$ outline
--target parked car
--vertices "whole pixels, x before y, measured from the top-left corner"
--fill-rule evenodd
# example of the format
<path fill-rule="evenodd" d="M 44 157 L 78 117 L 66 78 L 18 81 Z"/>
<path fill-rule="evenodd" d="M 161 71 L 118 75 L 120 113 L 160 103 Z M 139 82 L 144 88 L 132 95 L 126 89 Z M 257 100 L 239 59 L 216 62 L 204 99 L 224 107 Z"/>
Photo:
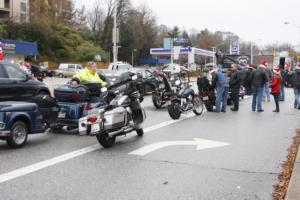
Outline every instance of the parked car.
<path fill-rule="evenodd" d="M 53 77 L 55 75 L 55 71 L 54 70 L 50 70 L 48 69 L 43 65 L 39 65 L 31 64 L 32 69 L 33 68 L 36 68 L 41 72 L 44 77 Z"/>
<path fill-rule="evenodd" d="M 27 74 L 24 72 L 16 65 L 8 63 L 0 63 L 0 101 L 26 101 L 32 99 L 32 97 L 43 94 L 44 95 L 50 95 L 50 92 L 46 85 L 40 81 L 34 80 Z"/>
<path fill-rule="evenodd" d="M 158 85 L 160 81 L 156 75 L 155 76 L 154 72 L 155 74 L 154 69 L 148 68 L 144 68 L 140 69 L 137 69 L 137 72 L 139 76 L 139 79 L 140 77 L 142 82 L 144 93 L 146 93 L 153 92 Z"/>
<path fill-rule="evenodd" d="M 109 70 L 116 71 L 132 71 L 134 72 L 135 70 L 132 65 L 129 64 L 124 62 L 116 62 L 115 66 L 114 63 L 111 63 L 108 68 Z"/>
<path fill-rule="evenodd" d="M 59 67 L 57 71 L 56 69 L 56 75 L 61 78 L 67 77 L 71 77 L 73 76 L 79 71 L 83 69 L 83 66 L 80 64 L 73 64 L 61 63 Z"/>

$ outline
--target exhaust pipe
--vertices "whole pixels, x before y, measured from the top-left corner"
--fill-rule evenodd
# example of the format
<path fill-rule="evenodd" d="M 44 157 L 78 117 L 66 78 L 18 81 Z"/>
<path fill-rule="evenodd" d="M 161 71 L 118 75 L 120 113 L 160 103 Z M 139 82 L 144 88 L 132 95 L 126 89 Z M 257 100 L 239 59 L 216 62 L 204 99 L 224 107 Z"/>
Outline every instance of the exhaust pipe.
<path fill-rule="evenodd" d="M 65 126 L 61 129 L 66 133 L 71 134 L 78 134 L 79 132 L 79 128 L 71 129 L 73 128 L 69 126 Z"/>

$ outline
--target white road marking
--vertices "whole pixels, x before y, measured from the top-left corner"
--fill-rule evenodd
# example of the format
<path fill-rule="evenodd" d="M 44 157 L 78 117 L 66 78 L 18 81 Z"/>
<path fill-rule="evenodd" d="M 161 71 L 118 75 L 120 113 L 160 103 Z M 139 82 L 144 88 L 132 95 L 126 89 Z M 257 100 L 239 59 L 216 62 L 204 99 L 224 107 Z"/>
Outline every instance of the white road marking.
<path fill-rule="evenodd" d="M 157 150 L 168 147 L 173 146 L 197 146 L 197 151 L 201 150 L 215 148 L 227 146 L 232 145 L 228 143 L 227 143 L 209 140 L 195 138 L 194 141 L 169 141 L 154 143 L 141 148 L 129 153 L 129 155 L 145 156 L 146 155 Z"/>
<path fill-rule="evenodd" d="M 47 160 L 31 165 L 0 175 L 0 184 L 9 181 L 41 170 L 55 165 L 75 158 L 92 152 L 103 148 L 98 144 L 97 144 L 82 149 L 65 154 L 51 159 Z M 172 120 L 161 123 L 144 129 L 144 132 L 147 133 L 154 131 L 167 126 L 183 121 L 195 116 L 196 115 L 187 115 L 187 116 L 179 120 Z"/>
<path fill-rule="evenodd" d="M 2 183 L 15 179 L 19 177 L 24 176 L 29 174 L 43 169 L 60 163 L 74 158 L 80 156 L 97 150 L 102 148 L 98 145 L 95 145 L 88 147 L 75 151 L 56 157 L 45 161 L 41 162 L 22 168 L 16 170 L 0 175 L 0 183 Z"/>

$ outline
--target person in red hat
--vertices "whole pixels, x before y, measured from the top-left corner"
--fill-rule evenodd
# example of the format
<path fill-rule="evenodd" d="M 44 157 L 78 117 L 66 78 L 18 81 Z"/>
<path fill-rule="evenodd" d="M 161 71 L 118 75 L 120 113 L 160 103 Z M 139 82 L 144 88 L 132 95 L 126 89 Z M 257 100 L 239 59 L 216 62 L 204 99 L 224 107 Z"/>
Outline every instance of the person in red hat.
<path fill-rule="evenodd" d="M 295 99 L 294 104 L 294 108 L 296 109 L 300 109 L 300 64 L 298 64 L 295 69 L 295 70 L 292 75 L 291 80 L 292 86 L 294 90 Z"/>
<path fill-rule="evenodd" d="M 279 105 L 279 101 L 280 89 L 282 80 L 281 75 L 281 71 L 280 67 L 277 67 L 273 70 L 274 76 L 270 86 L 271 90 L 271 93 L 274 97 L 274 102 L 275 100 L 276 109 L 272 112 L 276 112 L 276 113 L 280 112 Z"/>

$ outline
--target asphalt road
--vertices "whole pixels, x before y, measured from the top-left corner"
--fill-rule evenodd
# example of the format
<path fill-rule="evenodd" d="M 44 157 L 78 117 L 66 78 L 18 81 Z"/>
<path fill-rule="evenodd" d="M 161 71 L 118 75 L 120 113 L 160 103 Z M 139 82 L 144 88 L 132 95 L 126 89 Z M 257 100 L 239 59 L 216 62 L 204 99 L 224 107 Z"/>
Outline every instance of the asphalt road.
<path fill-rule="evenodd" d="M 146 110 L 148 117 L 144 127 L 148 131 L 143 138 L 138 138 L 134 132 L 126 137 L 118 138 L 116 145 L 110 149 L 104 149 L 99 146 L 95 137 L 82 136 L 52 133 L 30 136 L 26 147 L 18 150 L 9 149 L 4 142 L 0 142 L 0 182 L 4 174 L 10 172 L 15 175 L 19 172 L 15 170 L 57 157 L 80 149 L 97 145 L 95 150 L 36 171 L 35 165 L 32 173 L 21 175 L 14 179 L 0 183 L 0 200 L 11 200 L 59 199 L 68 200 L 106 200 L 161 199 L 204 200 L 260 199 L 267 200 L 272 198 L 273 186 L 277 181 L 277 175 L 281 168 L 281 164 L 286 158 L 288 148 L 292 142 L 295 131 L 299 127 L 300 117 L 298 110 L 293 109 L 293 102 L 292 91 L 288 90 L 287 101 L 280 104 L 282 112 L 278 114 L 273 113 L 274 103 L 264 103 L 265 113 L 251 112 L 250 99 L 241 101 L 241 108 L 239 113 L 226 112 L 226 114 L 206 113 L 199 117 L 181 116 L 185 120 L 173 122 L 165 109 L 157 110 L 152 107 L 150 97 L 147 97 L 143 104 Z M 144 156 L 129 155 L 131 152 L 147 145 L 159 142 L 172 141 L 193 141 L 195 138 L 223 142 L 231 145 L 221 147 L 199 150 L 193 145 L 182 145 L 165 147 L 152 152 Z"/>

